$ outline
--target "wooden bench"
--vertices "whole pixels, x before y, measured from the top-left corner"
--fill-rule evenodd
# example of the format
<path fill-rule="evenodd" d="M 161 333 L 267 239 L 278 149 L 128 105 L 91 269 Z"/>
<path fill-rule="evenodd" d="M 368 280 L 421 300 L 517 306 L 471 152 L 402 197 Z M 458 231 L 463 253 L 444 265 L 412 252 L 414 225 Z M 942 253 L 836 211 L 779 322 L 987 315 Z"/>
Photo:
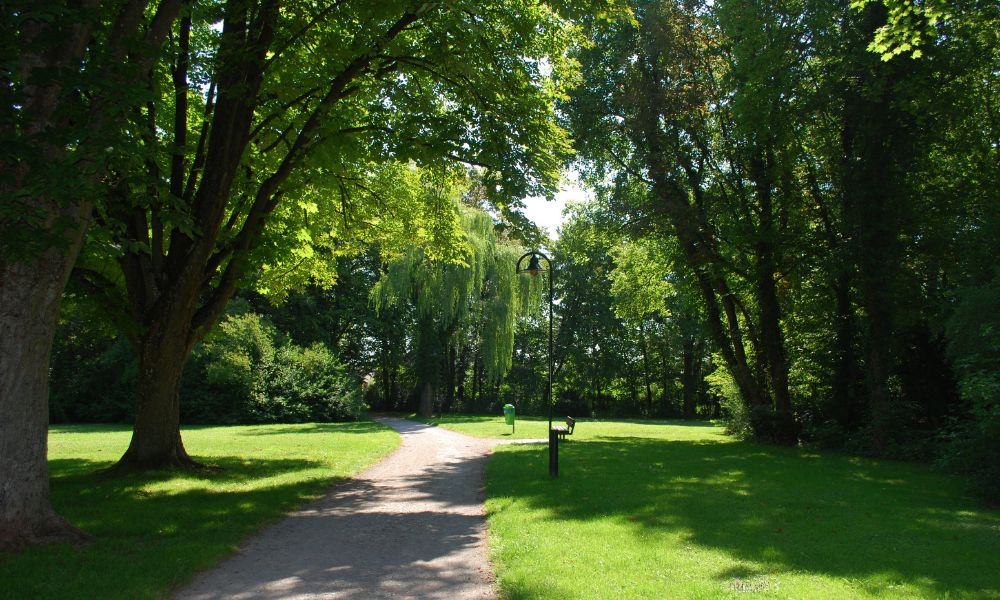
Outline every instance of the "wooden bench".
<path fill-rule="evenodd" d="M 566 426 L 553 426 L 552 431 L 556 432 L 561 440 L 565 440 L 567 435 L 572 435 L 574 431 L 575 425 L 575 419 L 568 416 L 566 419 Z"/>

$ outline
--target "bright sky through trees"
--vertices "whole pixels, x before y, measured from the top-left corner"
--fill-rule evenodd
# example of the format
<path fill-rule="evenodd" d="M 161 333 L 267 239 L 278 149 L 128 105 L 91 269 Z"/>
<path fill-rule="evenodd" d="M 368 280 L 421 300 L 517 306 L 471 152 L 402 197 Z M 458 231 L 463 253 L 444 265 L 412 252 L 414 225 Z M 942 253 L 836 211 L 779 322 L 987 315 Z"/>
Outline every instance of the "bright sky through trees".
<path fill-rule="evenodd" d="M 523 211 L 526 216 L 537 225 L 546 230 L 551 237 L 558 238 L 559 234 L 558 228 L 566 221 L 563 213 L 568 203 L 582 201 L 592 198 L 592 193 L 581 185 L 576 172 L 572 170 L 553 201 L 548 201 L 543 197 L 529 197 L 524 199 L 525 207 Z"/>

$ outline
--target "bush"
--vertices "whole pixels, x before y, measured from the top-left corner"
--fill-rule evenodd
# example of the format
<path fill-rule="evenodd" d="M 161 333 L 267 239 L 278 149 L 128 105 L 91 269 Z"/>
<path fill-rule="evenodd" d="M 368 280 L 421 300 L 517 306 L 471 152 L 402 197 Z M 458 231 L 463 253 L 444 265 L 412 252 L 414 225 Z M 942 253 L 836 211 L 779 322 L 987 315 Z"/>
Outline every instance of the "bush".
<path fill-rule="evenodd" d="M 305 349 L 291 343 L 266 319 L 251 311 L 226 316 L 207 339 L 194 350 L 185 368 L 180 391 L 181 418 L 183 423 L 230 424 L 355 420 L 361 417 L 365 409 L 359 384 L 330 350 L 319 342 Z M 134 418 L 137 371 L 134 354 L 127 342 L 113 338 L 84 319 L 71 319 L 59 329 L 53 353 L 50 391 L 50 411 L 52 422 L 129 422 Z"/>
<path fill-rule="evenodd" d="M 243 423 L 273 422 L 256 416 L 252 399 L 264 389 L 275 359 L 275 339 L 278 333 L 265 319 L 254 313 L 226 316 L 204 342 L 193 353 L 185 370 L 185 379 L 181 394 L 182 421 L 186 422 L 236 424 Z"/>
<path fill-rule="evenodd" d="M 719 366 L 713 372 L 706 376 L 705 380 L 709 387 L 709 392 L 720 398 L 722 418 L 726 425 L 726 433 L 739 437 L 749 437 L 752 433 L 750 414 L 740 395 L 738 387 L 727 368 Z M 717 365 L 723 364 L 721 356 L 717 354 L 714 358 Z"/>
<path fill-rule="evenodd" d="M 283 422 L 327 421 L 357 420 L 365 411 L 360 388 L 346 370 L 323 344 L 318 342 L 307 348 L 303 348 L 289 344 L 279 350 L 272 378 L 266 384 L 266 399 L 271 407 L 281 407 L 277 419 Z"/>
<path fill-rule="evenodd" d="M 181 403 L 186 420 L 204 423 L 265 423 L 357 420 L 365 410 L 359 385 L 327 347 L 320 343 L 304 348 L 283 340 L 273 326 L 257 313 L 227 316 L 195 356 L 195 370 L 202 374 L 201 380 L 185 388 Z"/>
<path fill-rule="evenodd" d="M 123 339 L 115 339 L 85 319 L 73 319 L 60 327 L 55 338 L 51 358 L 50 381 L 50 420 L 55 423 L 78 422 L 128 422 L 134 417 L 137 366 L 131 346 Z"/>
<path fill-rule="evenodd" d="M 991 282 L 981 286 L 967 289 L 961 293 L 954 313 L 947 325 L 949 341 L 948 353 L 958 375 L 961 396 L 969 405 L 968 417 L 956 421 L 945 436 L 947 447 L 940 461 L 945 466 L 968 475 L 974 491 L 995 503 L 1000 503 L 1000 273 L 996 273 Z"/>

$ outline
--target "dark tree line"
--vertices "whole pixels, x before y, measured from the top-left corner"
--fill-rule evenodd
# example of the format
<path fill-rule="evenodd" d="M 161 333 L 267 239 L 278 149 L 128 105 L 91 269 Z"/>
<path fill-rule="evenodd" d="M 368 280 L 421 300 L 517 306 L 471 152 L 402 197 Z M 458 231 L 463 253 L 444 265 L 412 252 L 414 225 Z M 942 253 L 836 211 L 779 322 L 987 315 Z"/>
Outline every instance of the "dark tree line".
<path fill-rule="evenodd" d="M 968 305 L 996 286 L 996 266 L 981 263 L 995 248 L 1000 210 L 996 78 L 998 9 L 989 3 L 955 2 L 946 17 L 918 12 L 908 24 L 923 42 L 879 55 L 871 42 L 886 34 L 894 7 L 875 3 L 853 8 L 848 2 L 692 2 L 670 1 L 632 2 L 635 19 L 592 24 L 593 45 L 579 50 L 584 82 L 565 105 L 568 126 L 575 133 L 583 167 L 623 244 L 657 245 L 664 280 L 695 306 L 702 337 L 724 370 L 709 378 L 729 384 L 732 412 L 754 437 L 791 444 L 802 440 L 853 447 L 879 456 L 961 458 L 996 489 L 998 447 L 986 438 L 996 427 L 996 397 L 985 392 L 984 381 L 996 382 L 995 310 L 983 310 L 976 325 L 968 322 Z"/>

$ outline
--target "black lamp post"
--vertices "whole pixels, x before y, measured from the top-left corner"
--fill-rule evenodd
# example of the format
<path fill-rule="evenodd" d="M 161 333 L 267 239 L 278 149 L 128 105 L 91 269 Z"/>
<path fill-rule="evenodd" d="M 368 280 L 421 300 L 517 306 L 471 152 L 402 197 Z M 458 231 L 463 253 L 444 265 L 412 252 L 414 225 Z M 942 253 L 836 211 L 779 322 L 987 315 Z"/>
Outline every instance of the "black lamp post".
<path fill-rule="evenodd" d="M 518 259 L 516 266 L 516 273 L 527 273 L 534 277 L 543 272 L 548 272 L 549 287 L 548 368 L 547 400 L 548 404 L 549 460 L 549 475 L 555 478 L 558 474 L 558 434 L 552 430 L 553 392 L 553 281 L 554 273 L 551 260 L 544 254 L 538 251 L 529 251 Z M 547 269 L 542 268 L 539 261 L 540 257 L 547 262 Z M 527 268 L 522 268 L 522 264 L 526 258 L 530 258 Z"/>

